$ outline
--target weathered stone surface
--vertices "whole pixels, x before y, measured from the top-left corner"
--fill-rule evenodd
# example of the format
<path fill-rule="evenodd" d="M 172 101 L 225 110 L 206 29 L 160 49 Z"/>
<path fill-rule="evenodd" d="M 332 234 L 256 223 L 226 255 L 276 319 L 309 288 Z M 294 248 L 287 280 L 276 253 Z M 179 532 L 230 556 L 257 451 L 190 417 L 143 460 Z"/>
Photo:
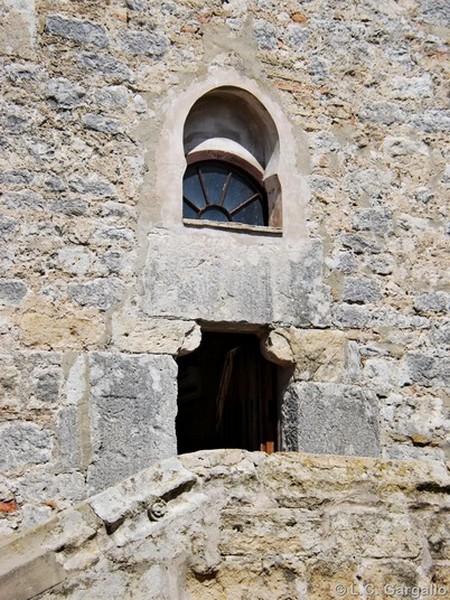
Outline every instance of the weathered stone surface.
<path fill-rule="evenodd" d="M 381 296 L 381 291 L 377 282 L 372 279 L 366 278 L 351 278 L 349 277 L 345 279 L 344 285 L 343 298 L 342 296 L 343 302 L 363 304 L 376 302 Z"/>
<path fill-rule="evenodd" d="M 444 164 L 449 122 L 445 59 L 448 4 L 442 0 L 372 1 L 325 3 L 321 0 L 298 3 L 271 0 L 189 1 L 70 2 L 61 0 L 0 0 L 0 123 L 0 185 L 2 189 L 0 225 L 0 337 L 2 368 L 0 375 L 1 426 L 32 425 L 48 433 L 52 450 L 48 462 L 18 464 L 11 478 L 18 510 L 0 518 L 1 533 L 30 527 L 87 493 L 88 468 L 101 480 L 101 449 L 95 448 L 98 473 L 93 460 L 89 353 L 107 350 L 135 354 L 183 355 L 199 346 L 202 329 L 273 334 L 271 358 L 293 373 L 291 383 L 358 386 L 380 403 L 380 451 L 384 456 L 441 461 L 448 455 L 447 356 L 450 344 L 448 309 L 448 192 L 450 169 Z M 278 134 L 263 144 L 262 129 L 254 127 L 255 146 L 272 202 L 281 189 L 274 217 L 281 217 L 282 230 L 243 230 L 185 226 L 182 221 L 182 182 L 185 166 L 184 119 L 202 94 L 222 86 L 242 88 L 264 123 L 270 114 Z M 260 565 L 232 563 L 218 570 L 217 582 L 205 590 L 218 551 L 194 551 L 189 592 L 193 597 L 334 598 L 340 572 L 347 584 L 381 580 L 386 574 L 371 556 L 357 567 L 351 556 L 332 566 L 329 560 L 279 566 L 273 556 Z M 137 582 L 117 577 L 117 595 L 145 597 L 153 575 L 157 598 L 176 589 L 182 568 L 157 565 Z M 288 402 L 284 407 L 290 435 L 297 445 L 298 408 Z M 150 521 L 145 513 L 131 517 L 129 527 L 145 533 L 163 521 Z M 221 118 L 222 133 L 244 143 L 242 127 L 231 133 L 226 111 Z M 100 562 L 94 596 L 110 595 Z M 175 370 L 167 400 L 157 399 L 161 415 L 166 400 L 173 410 Z M 174 519 L 173 545 L 182 539 L 183 521 Z M 90 549 L 73 560 L 80 570 L 91 561 Z M 117 459 L 108 441 L 106 471 Z M 203 135 L 217 115 L 204 112 Z M 147 400 L 139 396 L 137 414 L 144 419 Z M 82 586 L 65 594 L 80 598 L 88 593 Z M 134 447 L 132 417 L 125 428 Z M 423 569 L 417 582 L 428 576 L 425 547 Z M 110 431 L 106 400 L 99 402 Z M 154 449 L 153 459 L 170 446 L 164 443 Z M 273 506 L 259 506 L 260 514 L 269 514 Z M 138 469 L 125 451 L 123 461 Z M 407 579 L 398 566 L 397 581 Z M 248 482 L 255 475 L 247 464 Z M 445 576 L 435 567 L 437 582 Z M 145 427 L 139 422 L 137 440 Z"/>
<path fill-rule="evenodd" d="M 267 455 L 234 450 L 204 451 L 162 461 L 73 508 L 57 515 L 27 534 L 18 536 L 0 547 L 0 598 L 7 600 L 30 599 L 40 592 L 43 600 L 62 598 L 80 600 L 84 597 L 140 599 L 144 597 L 167 600 L 187 595 L 194 600 L 254 597 L 264 599 L 305 597 L 312 599 L 341 597 L 350 599 L 360 592 L 387 598 L 417 585 L 444 598 L 449 581 L 443 570 L 448 559 L 447 524 L 445 507 L 449 478 L 447 470 L 427 461 L 390 461 L 293 453 Z M 149 519 L 149 506 L 164 505 L 164 510 Z M 426 571 L 420 558 L 425 554 L 428 561 Z M 20 576 L 20 585 L 11 585 Z"/>
<path fill-rule="evenodd" d="M 32 464 L 46 463 L 50 460 L 52 448 L 52 437 L 49 431 L 43 429 L 33 423 L 21 422 L 3 423 L 0 429 L 0 433 L 2 452 L 0 458 L 0 465 L 2 469 L 8 470 Z"/>
<path fill-rule="evenodd" d="M 111 56 L 87 53 L 81 55 L 79 59 L 81 64 L 86 68 L 102 75 L 115 81 L 128 81 L 133 78 L 131 70 L 124 64 Z"/>
<path fill-rule="evenodd" d="M 27 287 L 25 283 L 21 280 L 15 279 L 0 279 L 0 302 L 5 305 L 14 306 L 19 306 L 23 301 L 27 293 Z"/>
<path fill-rule="evenodd" d="M 423 354 L 406 354 L 406 363 L 411 381 L 428 387 L 434 384 L 440 386 L 447 386 L 450 382 L 450 359 L 446 358 L 436 358 L 432 356 Z"/>
<path fill-rule="evenodd" d="M 35 0 L 2 0 L 0 7 L 0 54 L 7 55 L 29 60 L 35 58 L 36 28 L 36 23 Z"/>
<path fill-rule="evenodd" d="M 120 129 L 120 125 L 119 121 L 105 117 L 99 114 L 89 113 L 81 117 L 84 123 L 87 128 L 103 133 L 108 134 L 117 134 Z"/>
<path fill-rule="evenodd" d="M 425 314 L 429 312 L 438 313 L 447 313 L 450 309 L 450 294 L 443 292 L 430 292 L 426 293 L 420 294 L 415 298 L 414 308 L 418 313 Z"/>
<path fill-rule="evenodd" d="M 333 382 L 331 381 L 341 382 L 345 380 L 347 363 L 347 339 L 341 331 L 325 330 L 294 330 L 292 327 L 289 331 L 290 335 L 289 339 L 295 367 L 296 378 L 308 381 Z"/>
<path fill-rule="evenodd" d="M 286 393 L 283 410 L 283 430 L 286 426 L 286 447 L 293 450 L 307 450 L 318 453 L 369 456 L 378 456 L 380 451 L 379 444 L 378 404 L 374 393 L 355 386 L 307 383 L 297 382 L 289 387 Z M 297 419 L 293 424 L 291 418 Z M 294 429 L 298 432 L 295 436 Z"/>
<path fill-rule="evenodd" d="M 112 341 L 118 350 L 141 353 L 182 355 L 191 352 L 197 348 L 201 340 L 201 328 L 193 321 L 179 321 L 170 319 L 153 319 L 137 314 L 131 307 L 126 307 L 123 311 L 115 313 L 112 320 Z"/>
<path fill-rule="evenodd" d="M 62 314 L 45 314 L 31 311 L 24 314 L 20 320 L 21 340 L 25 347 L 51 348 L 66 349 L 83 348 L 101 345 L 105 335 L 104 326 L 101 322 L 95 322 L 89 313 L 81 314 L 72 314 L 68 313 Z"/>
<path fill-rule="evenodd" d="M 91 418 L 93 453 L 92 463 L 88 470 L 88 483 L 91 490 L 98 490 L 147 466 L 162 456 L 169 456 L 176 453 L 175 419 L 177 407 L 176 366 L 172 358 L 167 356 L 127 355 L 116 353 L 94 353 L 90 360 L 91 405 L 90 412 Z"/>
<path fill-rule="evenodd" d="M 79 106 L 82 103 L 85 93 L 81 87 L 64 78 L 56 78 L 48 80 L 47 91 L 49 99 L 54 100 L 59 107 L 69 109 Z"/>
<path fill-rule="evenodd" d="M 198 232 L 193 239 L 188 233 L 173 240 L 165 232 L 155 233 L 150 236 L 149 254 L 144 276 L 146 290 L 143 309 L 148 316 L 167 316 L 185 319 L 201 318 L 210 321 L 245 321 L 251 323 L 266 323 L 273 320 L 286 322 L 294 325 L 321 324 L 327 321 L 329 306 L 329 294 L 327 288 L 320 282 L 322 267 L 320 242 L 307 247 L 285 247 L 282 254 L 274 243 L 266 246 L 250 241 L 244 254 L 240 243 L 230 244 L 226 239 Z M 233 269 L 227 268 L 231 261 L 234 265 Z M 184 277 L 185 272 L 190 274 L 189 280 Z"/>
<path fill-rule="evenodd" d="M 161 58 L 167 50 L 168 46 L 168 41 L 166 37 L 158 33 L 141 30 L 139 31 L 132 31 L 124 32 L 121 36 L 120 42 L 123 50 L 134 55 L 144 55 L 153 58 Z"/>
<path fill-rule="evenodd" d="M 103 311 L 108 309 L 115 303 L 121 299 L 124 289 L 124 284 L 118 279 L 114 278 L 100 279 L 94 279 L 86 283 L 69 284 L 68 289 L 68 295 L 70 299 L 80 306 L 96 307 Z"/>
<path fill-rule="evenodd" d="M 85 44 L 91 44 L 101 48 L 107 46 L 107 38 L 106 33 L 103 27 L 96 23 L 74 19 L 68 19 L 58 16 L 51 16 L 47 19 L 45 29 L 46 33 Z"/>

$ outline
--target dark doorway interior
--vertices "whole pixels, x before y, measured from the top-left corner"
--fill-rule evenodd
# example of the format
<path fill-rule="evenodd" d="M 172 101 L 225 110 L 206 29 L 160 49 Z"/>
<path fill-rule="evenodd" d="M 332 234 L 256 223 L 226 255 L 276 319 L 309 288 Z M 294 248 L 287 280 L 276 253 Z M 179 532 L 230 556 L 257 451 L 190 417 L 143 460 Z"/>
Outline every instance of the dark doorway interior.
<path fill-rule="evenodd" d="M 278 405 L 277 398 L 277 366 L 265 359 L 261 354 L 259 340 L 256 335 L 227 333 L 203 332 L 201 345 L 196 351 L 178 359 L 178 403 L 177 428 L 178 450 L 180 454 L 204 449 L 227 448 L 238 448 L 271 452 L 277 448 Z"/>

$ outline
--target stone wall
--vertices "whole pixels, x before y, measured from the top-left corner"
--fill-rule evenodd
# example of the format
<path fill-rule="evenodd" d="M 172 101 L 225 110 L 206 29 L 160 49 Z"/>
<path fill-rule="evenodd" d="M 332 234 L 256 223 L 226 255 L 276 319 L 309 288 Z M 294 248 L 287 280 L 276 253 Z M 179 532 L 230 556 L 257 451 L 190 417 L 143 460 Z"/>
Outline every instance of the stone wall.
<path fill-rule="evenodd" d="M 422 461 L 393 461 L 292 453 L 266 454 L 224 450 L 197 453 L 164 461 L 107 490 L 80 505 L 61 513 L 46 523 L 0 547 L 0 600 L 107 598 L 111 599 L 188 600 L 218 599 L 298 600 L 326 600 L 336 598 L 448 598 L 450 591 L 449 527 L 447 498 L 450 488 L 449 472 L 437 463 Z"/>
<path fill-rule="evenodd" d="M 0 326 L 1 361 L 0 486 L 0 530 L 4 534 L 33 525 L 153 461 L 175 454 L 176 356 L 197 348 L 201 335 L 199 321 L 271 333 L 261 341 L 275 361 L 295 366 L 283 405 L 283 442 L 286 449 L 443 461 L 448 447 L 449 301 L 447 258 L 449 170 L 445 163 L 450 116 L 447 110 L 445 44 L 449 13 L 445 0 L 273 2 L 269 0 L 181 1 L 120 0 L 100 3 L 77 0 L 0 0 L 1 103 Z M 182 124 L 193 102 L 209 88 L 226 83 L 243 86 L 266 105 L 279 129 L 284 230 L 282 237 L 183 227 L 181 220 Z"/>

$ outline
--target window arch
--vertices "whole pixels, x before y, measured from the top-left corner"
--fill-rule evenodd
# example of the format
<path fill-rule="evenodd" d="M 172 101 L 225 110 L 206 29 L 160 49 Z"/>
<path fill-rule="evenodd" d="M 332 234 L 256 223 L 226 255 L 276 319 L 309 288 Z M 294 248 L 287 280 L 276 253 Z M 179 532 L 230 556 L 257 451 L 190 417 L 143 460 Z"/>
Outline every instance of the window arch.
<path fill-rule="evenodd" d="M 248 92 L 237 87 L 223 86 L 210 91 L 195 102 L 186 118 L 183 135 L 184 151 L 187 165 L 183 178 L 183 219 L 185 224 L 201 224 L 260 227 L 281 230 L 281 191 L 275 167 L 278 155 L 278 133 L 271 116 L 258 99 Z"/>

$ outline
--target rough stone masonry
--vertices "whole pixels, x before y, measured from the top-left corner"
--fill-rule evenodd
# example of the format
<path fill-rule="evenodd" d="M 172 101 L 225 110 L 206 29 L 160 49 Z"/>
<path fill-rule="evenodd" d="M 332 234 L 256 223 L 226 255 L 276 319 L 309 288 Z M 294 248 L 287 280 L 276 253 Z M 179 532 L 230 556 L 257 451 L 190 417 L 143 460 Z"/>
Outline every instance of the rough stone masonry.
<path fill-rule="evenodd" d="M 194 350 L 201 341 L 201 323 L 241 326 L 265 333 L 262 342 L 275 361 L 292 365 L 293 374 L 282 402 L 283 440 L 285 450 L 412 460 L 444 465 L 448 452 L 450 346 L 448 244 L 449 132 L 447 44 L 450 10 L 445 0 L 354 1 L 190 0 L 117 0 L 113 2 L 70 0 L 0 0 L 1 99 L 0 164 L 0 362 L 0 531 L 3 536 L 26 530 L 157 461 L 176 455 L 175 419 L 177 407 L 176 357 Z M 283 235 L 276 236 L 184 226 L 181 217 L 181 176 L 171 177 L 182 158 L 183 116 L 204 91 L 223 85 L 243 86 L 261 100 L 279 125 L 282 186 Z M 400 572 L 410 572 L 409 559 L 422 551 L 418 533 L 397 550 L 377 544 L 386 554 L 398 553 Z M 348 517 L 337 516 L 335 526 L 353 540 Z M 242 524 L 229 530 L 231 548 Z M 385 528 L 398 517 L 386 516 Z M 289 532 L 289 514 L 282 522 Z"/>

